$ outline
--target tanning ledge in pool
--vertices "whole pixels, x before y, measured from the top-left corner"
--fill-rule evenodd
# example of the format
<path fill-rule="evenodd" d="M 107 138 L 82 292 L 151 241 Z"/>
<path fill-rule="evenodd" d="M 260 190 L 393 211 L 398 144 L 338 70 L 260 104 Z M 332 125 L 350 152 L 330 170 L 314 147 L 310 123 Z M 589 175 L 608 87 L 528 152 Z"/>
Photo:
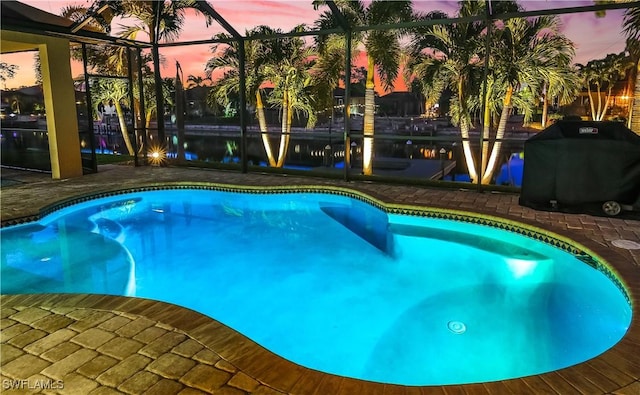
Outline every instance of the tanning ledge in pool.
<path fill-rule="evenodd" d="M 529 261 L 538 261 L 547 259 L 547 257 L 534 251 L 503 240 L 498 244 L 494 238 L 453 230 L 400 224 L 389 224 L 389 233 L 403 236 L 427 238 L 431 239 L 454 242 L 467 245 L 481 250 L 497 254 L 506 257 Z"/>

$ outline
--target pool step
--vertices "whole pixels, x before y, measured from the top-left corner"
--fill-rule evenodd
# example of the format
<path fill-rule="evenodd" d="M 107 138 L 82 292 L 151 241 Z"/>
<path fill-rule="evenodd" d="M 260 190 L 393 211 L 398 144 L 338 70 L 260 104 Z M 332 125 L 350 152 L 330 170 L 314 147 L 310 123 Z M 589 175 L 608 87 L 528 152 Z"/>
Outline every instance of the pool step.
<path fill-rule="evenodd" d="M 370 206 L 360 207 L 356 204 L 352 205 L 345 205 L 334 203 L 320 203 L 320 208 L 325 214 L 351 231 L 370 244 L 387 255 L 389 248 L 388 219 L 387 214 L 380 210 L 372 210 Z"/>
<path fill-rule="evenodd" d="M 509 242 L 505 240 L 498 241 L 494 238 L 484 236 L 455 230 L 421 226 L 391 223 L 389 226 L 389 231 L 391 235 L 426 238 L 451 242 L 462 244 L 510 258 L 535 261 L 547 259 L 547 257 L 533 250 Z"/>

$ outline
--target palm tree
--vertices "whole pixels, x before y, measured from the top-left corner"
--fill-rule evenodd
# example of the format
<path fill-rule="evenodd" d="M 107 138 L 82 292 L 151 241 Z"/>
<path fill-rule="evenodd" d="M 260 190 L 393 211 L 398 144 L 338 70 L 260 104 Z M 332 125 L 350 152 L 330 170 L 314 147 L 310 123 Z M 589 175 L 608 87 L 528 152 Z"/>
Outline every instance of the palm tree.
<path fill-rule="evenodd" d="M 110 32 L 110 24 L 114 17 L 130 18 L 139 21 L 119 32 L 120 37 L 131 39 L 136 39 L 137 35 L 141 32 L 148 36 L 151 43 L 156 44 L 161 40 L 172 41 L 178 38 L 182 28 L 187 10 L 193 10 L 204 15 L 208 26 L 213 20 L 200 2 L 193 0 L 163 1 L 116 0 L 95 0 L 89 10 L 97 10 L 106 6 L 107 11 L 97 14 L 91 22 L 92 26 L 103 31 Z M 125 61 L 128 55 L 125 47 L 117 47 L 108 51 L 103 66 L 121 75 L 125 75 L 127 65 Z M 155 95 L 158 102 L 163 103 L 167 99 L 163 93 L 160 71 L 160 57 L 157 45 L 153 45 L 152 52 Z M 67 10 L 70 17 L 74 20 L 79 20 L 77 16 L 83 16 L 87 14 L 88 9 L 70 6 Z M 158 122 L 158 135 L 163 140 L 159 143 L 164 146 L 164 126 L 159 113 Z M 177 143 L 182 146 L 183 141 Z"/>
<path fill-rule="evenodd" d="M 125 75 L 126 71 L 126 55 L 122 49 L 117 49 L 111 46 L 99 45 L 87 46 L 87 62 L 100 73 L 118 75 Z M 83 20 L 94 8 L 100 6 L 101 2 L 96 2 L 89 8 L 77 5 L 68 5 L 61 10 L 61 16 L 76 22 Z M 105 12 L 106 17 L 100 14 L 90 20 L 87 26 L 89 29 L 101 32 L 110 32 L 110 24 L 113 19 L 114 14 Z M 77 46 L 71 49 L 72 58 L 79 61 L 83 61 L 81 47 Z M 112 6 L 117 7 L 119 3 L 113 1 Z M 39 68 L 39 63 L 35 66 Z"/>
<path fill-rule="evenodd" d="M 371 176 L 373 167 L 373 139 L 375 128 L 375 76 L 378 76 L 384 90 L 391 90 L 398 73 L 401 55 L 400 37 L 405 33 L 401 28 L 392 30 L 374 30 L 362 32 L 352 35 L 357 44 L 363 44 L 367 58 L 367 77 L 365 95 L 365 107 L 363 132 L 364 136 L 363 147 L 363 174 Z M 337 6 L 351 26 L 371 26 L 397 23 L 410 20 L 412 16 L 412 4 L 411 0 L 393 1 L 374 0 L 367 5 L 361 0 L 340 0 L 335 2 Z M 336 27 L 340 26 L 339 22 L 332 13 L 323 13 L 315 24 L 327 27 Z M 317 0 L 313 2 L 316 8 L 325 4 L 325 1 Z"/>
<path fill-rule="evenodd" d="M 187 87 L 198 87 L 203 86 L 205 81 L 210 80 L 209 78 L 204 78 L 200 76 L 189 75 L 187 79 Z"/>
<path fill-rule="evenodd" d="M 488 184 L 491 180 L 499 156 L 507 122 L 513 106 L 513 96 L 524 86 L 533 91 L 538 91 L 541 84 L 549 70 L 554 70 L 557 64 L 569 65 L 575 53 L 573 43 L 559 33 L 559 19 L 554 16 L 541 16 L 531 20 L 523 18 L 514 18 L 504 21 L 504 25 L 499 34 L 500 38 L 494 45 L 498 48 L 492 52 L 492 56 L 495 60 L 495 75 L 503 81 L 506 86 L 506 90 L 503 99 L 501 116 L 491 154 L 481 179 L 482 184 Z"/>
<path fill-rule="evenodd" d="M 271 47 L 273 42 L 265 40 L 245 40 L 245 71 L 247 95 L 251 104 L 255 106 L 262 139 L 269 165 L 274 168 L 277 163 L 272 151 L 264 110 L 261 87 L 266 80 L 265 73 L 265 66 L 276 61 L 274 57 L 274 52 Z M 213 75 L 216 70 L 224 70 L 223 75 L 214 82 L 213 88 L 210 93 L 212 101 L 225 106 L 229 104 L 232 96 L 239 94 L 239 81 L 240 71 L 239 66 L 238 43 L 234 42 L 230 44 L 216 44 L 211 48 L 211 52 L 217 55 L 207 61 L 205 68 L 206 78 L 213 80 Z M 265 35 L 275 35 L 278 31 L 265 26 L 259 26 L 246 32 L 245 36 L 249 37 L 256 34 Z M 222 34 L 215 37 L 219 39 L 229 39 L 228 35 Z"/>
<path fill-rule="evenodd" d="M 342 43 L 342 48 L 341 50 L 336 47 L 329 49 L 316 44 L 314 48 L 317 54 L 316 60 L 312 70 L 314 94 L 316 98 L 315 102 L 317 112 L 325 112 L 329 111 L 330 117 L 330 121 L 333 122 L 334 110 L 335 105 L 334 98 L 335 89 L 338 87 L 342 79 L 341 73 L 344 68 L 345 60 L 344 39 L 331 40 L 337 43 Z"/>
<path fill-rule="evenodd" d="M 329 107 L 331 115 L 331 122 L 333 122 L 333 113 L 335 104 L 334 99 L 334 92 L 344 80 L 343 74 L 346 60 L 346 40 L 341 35 L 335 34 L 320 35 L 315 38 L 314 48 L 317 54 L 317 58 L 313 67 L 312 73 L 314 80 L 313 84 L 316 97 L 317 111 L 325 111 Z M 318 21 L 316 27 L 320 30 L 327 28 L 319 23 L 323 22 L 332 22 L 331 16 L 329 11 L 324 11 L 327 15 Z M 352 48 L 351 59 L 355 58 L 358 52 L 358 48 Z M 353 79 L 354 74 L 353 69 L 351 74 Z"/>
<path fill-rule="evenodd" d="M 579 74 L 587 88 L 591 110 L 592 119 L 595 121 L 601 121 L 605 118 L 612 95 L 614 84 L 624 77 L 625 73 L 631 66 L 630 59 L 623 53 L 619 54 L 609 54 L 604 58 L 590 61 L 585 65 L 578 64 Z M 592 92 L 592 86 L 595 86 L 596 92 Z M 602 102 L 604 92 L 605 102 Z"/>
<path fill-rule="evenodd" d="M 176 124 L 178 136 L 177 159 L 183 161 L 185 160 L 184 142 L 185 140 L 185 127 L 184 120 L 186 99 L 184 93 L 182 69 L 178 61 L 176 61 L 176 76 L 174 81 L 175 101 L 175 108 Z"/>
<path fill-rule="evenodd" d="M 113 102 L 115 107 L 119 122 L 119 126 L 122 133 L 123 139 L 129 155 L 135 155 L 135 151 L 129 137 L 127 126 L 124 115 L 124 111 L 122 107 L 122 103 L 129 104 L 128 102 L 129 96 L 128 85 L 125 81 L 118 79 L 96 79 L 91 87 L 91 94 L 97 103 L 104 102 Z"/>
<path fill-rule="evenodd" d="M 149 42 L 155 43 L 161 40 L 170 41 L 176 40 L 179 36 L 184 24 L 186 13 L 189 11 L 194 11 L 198 14 L 204 15 L 207 26 L 214 20 L 197 0 L 187 0 L 169 1 L 163 0 L 159 1 L 149 0 L 144 1 L 138 0 L 121 0 L 117 1 L 105 0 L 99 0 L 95 3 L 102 4 L 109 4 L 111 9 L 115 9 L 118 16 L 126 18 L 132 18 L 140 22 L 126 27 L 117 35 L 124 38 L 136 39 L 139 33 L 143 33 L 149 37 Z"/>
<path fill-rule="evenodd" d="M 14 78 L 16 73 L 19 68 L 19 66 L 11 64 L 9 64 L 5 62 L 0 62 L 0 80 L 4 85 L 8 79 L 10 79 Z M 5 88 L 6 90 L 6 86 L 5 84 Z"/>
<path fill-rule="evenodd" d="M 478 55 L 481 51 L 482 45 L 481 35 L 486 26 L 481 22 L 467 22 L 445 25 L 433 25 L 415 29 L 408 53 L 405 71 L 405 79 L 417 78 L 421 82 L 424 96 L 430 101 L 437 102 L 445 88 L 450 88 L 453 93 L 451 104 L 452 122 L 460 127 L 466 168 L 472 181 L 477 179 L 477 173 L 469 139 L 469 133 L 471 126 L 470 97 L 479 93 L 478 83 L 481 72 L 482 60 Z M 484 2 L 463 1 L 457 17 L 468 17 L 478 15 L 484 11 Z M 439 19 L 445 16 L 441 12 L 417 16 L 417 20 Z"/>
<path fill-rule="evenodd" d="M 595 101 L 593 100 L 592 87 L 595 81 L 599 81 L 599 71 L 596 65 L 595 60 L 593 60 L 584 65 L 578 63 L 576 66 L 583 85 L 586 86 L 589 99 L 589 103 L 591 108 L 591 112 L 592 120 L 597 120 L 597 115 L 595 105 Z M 598 83 L 596 85 L 598 92 L 598 98 L 600 98 L 600 87 Z"/>
<path fill-rule="evenodd" d="M 145 118 L 146 122 L 145 127 L 147 130 L 150 128 L 152 119 L 158 116 L 157 111 L 155 85 L 155 80 L 153 74 L 145 74 L 143 77 L 143 92 L 145 104 Z M 170 99 L 174 83 L 172 79 L 164 78 L 161 83 L 163 95 L 165 99 L 164 104 L 169 106 L 173 105 Z M 137 102 L 133 104 L 139 107 L 139 100 L 135 99 L 138 97 L 137 84 L 134 88 L 134 99 Z"/>
<path fill-rule="evenodd" d="M 629 120 L 628 127 L 636 133 L 640 135 L 640 7 L 636 7 L 627 9 L 624 16 L 624 30 L 627 40 L 627 50 L 635 67 L 632 69 L 635 73 L 634 86 L 634 90 L 633 99 L 630 104 L 629 109 Z"/>
<path fill-rule="evenodd" d="M 316 123 L 316 118 L 311 91 L 313 78 L 310 72 L 313 65 L 311 58 L 315 53 L 313 49 L 306 46 L 303 40 L 296 37 L 277 39 L 274 44 L 280 62 L 269 64 L 265 66 L 265 74 L 274 87 L 269 99 L 270 103 L 281 108 L 282 125 L 281 130 L 281 136 L 276 167 L 283 167 L 288 149 L 291 130 L 291 124 L 294 113 L 303 113 L 307 118 L 307 128 L 311 127 Z"/>
<path fill-rule="evenodd" d="M 16 114 L 21 114 L 22 112 L 22 102 L 23 98 L 22 95 L 15 91 L 14 91 L 10 98 L 10 104 L 12 112 Z"/>
<path fill-rule="evenodd" d="M 544 16 L 530 21 L 526 19 L 510 19 L 493 24 L 489 30 L 482 21 L 444 25 L 435 25 L 415 29 L 405 70 L 405 79 L 419 79 L 423 94 L 428 101 L 436 101 L 447 87 L 455 93 L 451 103 L 452 122 L 460 127 L 465 162 L 470 178 L 485 184 L 490 182 L 499 156 L 508 118 L 514 104 L 525 112 L 525 120 L 531 117 L 535 97 L 542 80 L 552 78 L 559 72 L 552 70 L 560 64 L 568 64 L 573 55 L 573 44 L 558 32 L 557 18 Z M 481 107 L 484 102 L 482 161 L 479 176 L 469 141 L 469 130 L 471 126 L 471 112 Z M 485 96 L 479 100 L 481 83 L 481 66 L 486 57 L 483 45 L 487 34 L 493 34 L 489 66 L 484 88 Z M 463 1 L 457 17 L 468 17 L 483 14 L 485 2 Z M 514 2 L 495 3 L 494 13 L 517 10 L 519 6 Z M 501 113 L 495 137 L 490 139 L 490 128 L 494 114 Z M 438 12 L 420 16 L 421 19 L 437 19 L 444 17 Z M 490 156 L 488 151 L 492 139 L 493 145 Z"/>
<path fill-rule="evenodd" d="M 111 12 L 110 15 L 137 20 L 138 22 L 124 28 L 118 35 L 123 38 L 134 39 L 141 33 L 147 36 L 152 44 L 156 44 L 160 41 L 173 41 L 178 38 L 184 24 L 186 12 L 193 9 L 198 14 L 204 14 L 207 27 L 213 20 L 212 16 L 207 13 L 207 9 L 199 2 L 195 0 L 159 1 L 147 0 L 143 1 L 139 0 L 96 0 L 92 7 L 100 7 L 106 4 Z M 155 81 L 156 98 L 160 103 L 164 103 L 163 91 L 161 83 L 160 64 L 160 57 L 157 45 L 154 45 L 152 49 L 153 69 Z M 116 70 L 123 70 L 126 66 L 123 61 L 126 57 L 124 53 L 120 53 L 115 59 Z M 164 125 L 161 118 L 162 114 L 158 114 L 158 134 L 160 139 L 164 140 Z M 126 48 L 120 47 L 118 51 L 124 52 Z M 177 143 L 183 145 L 183 141 Z"/>
<path fill-rule="evenodd" d="M 545 82 L 543 86 L 543 91 L 541 94 L 543 102 L 543 109 L 541 125 L 543 129 L 547 126 L 548 116 L 548 108 L 550 100 L 557 100 L 558 105 L 563 106 L 570 104 L 575 100 L 579 93 L 581 85 L 580 79 L 576 68 L 570 65 L 558 63 L 548 69 Z"/>
<path fill-rule="evenodd" d="M 95 101 L 97 107 L 98 103 L 112 101 L 115 106 L 123 139 L 129 155 L 135 155 L 135 151 L 129 137 L 127 125 L 122 107 L 121 101 L 128 102 L 128 88 L 123 80 L 110 80 L 100 79 L 95 82 L 91 88 L 90 92 Z M 100 45 L 96 47 L 91 47 L 87 52 L 88 57 L 87 62 L 96 68 L 99 73 L 110 74 L 115 74 L 123 72 L 126 62 L 121 56 L 127 56 L 114 47 Z M 63 8 L 61 15 L 74 21 L 80 21 L 88 14 L 89 8 L 71 5 Z M 106 20 L 103 18 L 100 23 L 94 19 L 90 24 L 93 29 L 105 31 L 104 23 L 110 22 L 112 19 Z M 82 59 L 82 53 L 77 48 L 71 51 L 73 59 Z"/>

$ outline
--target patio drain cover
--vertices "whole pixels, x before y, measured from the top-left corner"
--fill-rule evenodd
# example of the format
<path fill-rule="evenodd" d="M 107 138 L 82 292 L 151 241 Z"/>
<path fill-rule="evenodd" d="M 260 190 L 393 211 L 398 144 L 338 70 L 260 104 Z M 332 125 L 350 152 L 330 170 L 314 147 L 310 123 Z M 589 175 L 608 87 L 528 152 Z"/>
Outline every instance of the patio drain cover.
<path fill-rule="evenodd" d="M 614 240 L 610 243 L 616 247 L 625 249 L 632 250 L 640 249 L 640 243 L 634 241 L 628 240 Z"/>

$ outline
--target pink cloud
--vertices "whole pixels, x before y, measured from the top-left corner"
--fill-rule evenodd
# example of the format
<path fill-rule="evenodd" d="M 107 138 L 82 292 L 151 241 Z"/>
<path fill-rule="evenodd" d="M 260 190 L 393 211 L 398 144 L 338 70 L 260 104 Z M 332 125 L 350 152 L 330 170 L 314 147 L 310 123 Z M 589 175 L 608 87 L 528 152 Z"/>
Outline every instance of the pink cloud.
<path fill-rule="evenodd" d="M 189 75 L 200 76 L 204 76 L 204 70 L 206 62 L 213 56 L 210 51 L 210 45 L 198 45 L 196 46 L 162 48 L 160 51 L 161 56 L 165 59 L 165 61 L 161 68 L 163 76 L 175 76 L 175 62 L 178 61 L 181 65 L 184 75 L 185 80 Z"/>
<path fill-rule="evenodd" d="M 259 25 L 266 25 L 286 31 L 301 23 L 312 25 L 325 8 L 315 11 L 310 1 L 236 0 L 232 1 L 210 1 L 214 9 L 238 31 L 242 34 L 247 30 Z M 597 19 L 592 12 L 562 15 L 563 31 L 577 46 L 576 62 L 585 63 L 591 59 L 604 57 L 606 54 L 623 51 L 625 45 L 621 25 L 623 10 L 607 11 L 606 17 Z M 210 57 L 209 45 L 189 46 L 164 48 L 160 51 L 167 59 L 166 71 L 163 67 L 163 74 L 173 76 L 175 72 L 175 60 L 179 60 L 186 75 L 203 75 L 204 65 Z M 179 41 L 206 40 L 225 30 L 216 22 L 207 28 L 203 15 L 197 16 L 190 11 Z M 20 65 L 18 77 L 8 81 L 7 86 L 14 87 L 33 84 L 33 54 L 17 55 L 3 55 L 4 61 Z M 544 1 L 520 1 L 526 10 L 550 9 L 593 5 L 592 0 L 548 0 Z M 456 13 L 458 6 L 457 1 L 437 0 L 414 0 L 414 9 L 426 12 L 440 9 L 453 17 Z M 57 14 L 67 5 L 72 4 L 86 6 L 88 1 L 57 1 L 23 0 L 28 4 L 52 13 Z M 74 74 L 82 71 L 73 66 Z"/>

